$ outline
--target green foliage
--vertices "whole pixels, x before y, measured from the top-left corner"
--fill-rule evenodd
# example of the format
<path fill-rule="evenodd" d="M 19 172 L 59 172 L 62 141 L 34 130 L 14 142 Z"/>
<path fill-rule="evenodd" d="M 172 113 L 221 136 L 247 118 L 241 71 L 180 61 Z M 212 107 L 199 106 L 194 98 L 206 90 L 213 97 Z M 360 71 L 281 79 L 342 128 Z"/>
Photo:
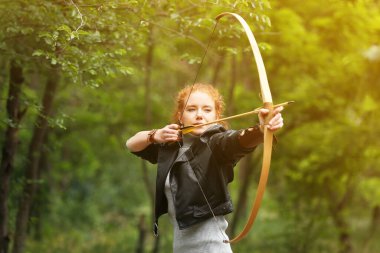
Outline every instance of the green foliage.
<path fill-rule="evenodd" d="M 146 252 L 154 246 L 151 232 L 151 204 L 140 161 L 126 150 L 124 141 L 139 130 L 161 127 L 170 122 L 173 100 L 177 90 L 192 82 L 209 40 L 211 43 L 197 81 L 214 83 L 230 101 L 231 112 L 241 113 L 260 106 L 258 78 L 247 40 L 239 25 L 229 19 L 222 20 L 210 39 L 216 15 L 224 11 L 240 13 L 253 29 L 264 59 L 275 103 L 296 100 L 283 113 L 286 126 L 278 135 L 279 142 L 274 151 L 270 181 L 260 214 L 249 237 L 233 247 L 235 252 L 339 252 L 339 234 L 344 230 L 349 231 L 355 251 L 378 252 L 380 244 L 366 241 L 366 237 L 375 239 L 379 232 L 372 234 L 372 210 L 380 205 L 379 178 L 379 102 L 380 66 L 379 47 L 380 19 L 377 1 L 302 1 L 222 1 L 42 1 L 4 1 L 0 6 L 0 69 L 1 130 L 12 124 L 4 111 L 9 79 L 9 63 L 15 59 L 22 67 L 25 80 L 22 90 L 22 107 L 28 109 L 19 132 L 20 143 L 11 182 L 10 225 L 12 233 L 15 212 L 23 180 L 23 167 L 36 116 L 40 114 L 43 85 L 51 74 L 58 72 L 60 84 L 54 105 L 54 114 L 49 120 L 50 131 L 44 147 L 47 163 L 41 175 L 39 205 L 35 205 L 26 252 L 95 252 L 134 252 L 137 243 L 139 219 L 144 215 L 147 234 Z M 170 252 L 172 245 L 171 225 L 165 217 L 160 221 L 161 237 L 161 252 Z M 257 121 L 256 117 L 229 123 L 233 128 L 248 127 Z M 235 87 L 231 98 L 229 92 L 233 81 L 231 68 L 235 58 L 236 64 Z M 148 165 L 150 183 L 154 186 L 155 166 Z M 339 218 L 348 225 L 344 228 L 336 225 Z M 151 66 L 148 60 L 149 47 L 153 51 Z M 149 93 L 145 85 L 149 77 L 151 82 Z M 235 196 L 239 184 L 230 187 Z M 256 184 L 249 191 L 254 193 Z"/>

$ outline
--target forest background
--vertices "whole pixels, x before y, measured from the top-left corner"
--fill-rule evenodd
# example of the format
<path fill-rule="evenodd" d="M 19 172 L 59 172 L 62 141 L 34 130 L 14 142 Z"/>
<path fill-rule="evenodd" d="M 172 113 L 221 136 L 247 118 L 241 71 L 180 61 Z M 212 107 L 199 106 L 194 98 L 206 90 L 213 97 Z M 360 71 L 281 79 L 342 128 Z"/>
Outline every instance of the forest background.
<path fill-rule="evenodd" d="M 277 134 L 278 141 L 273 154 L 270 178 L 258 218 L 247 238 L 233 246 L 234 252 L 301 253 L 342 252 L 380 253 L 380 127 L 379 100 L 380 94 L 380 0 L 333 0 L 301 1 L 297 0 L 211 1 L 202 0 L 184 1 L 164 0 L 158 1 L 127 0 L 123 1 L 35 0 L 0 0 L 0 106 L 1 180 L 0 203 L 0 252 L 61 253 L 170 252 L 172 245 L 171 225 L 165 216 L 160 221 L 160 237 L 155 238 L 151 231 L 155 173 L 155 166 L 141 161 L 125 149 L 125 141 L 137 131 L 161 127 L 169 123 L 175 95 L 180 88 L 192 83 L 211 34 L 216 15 L 225 11 L 236 12 L 245 18 L 253 30 L 261 49 L 275 103 L 291 100 L 297 101 L 283 111 L 286 127 Z M 218 26 L 197 80 L 214 84 L 223 92 L 227 106 L 226 116 L 251 110 L 261 105 L 257 72 L 247 39 L 236 21 L 224 18 Z M 240 162 L 236 169 L 235 181 L 230 185 L 235 211 L 228 216 L 231 234 L 235 234 L 242 228 L 257 187 L 261 156 L 259 151 Z M 229 122 L 232 128 L 241 128 L 256 124 L 257 116 Z"/>

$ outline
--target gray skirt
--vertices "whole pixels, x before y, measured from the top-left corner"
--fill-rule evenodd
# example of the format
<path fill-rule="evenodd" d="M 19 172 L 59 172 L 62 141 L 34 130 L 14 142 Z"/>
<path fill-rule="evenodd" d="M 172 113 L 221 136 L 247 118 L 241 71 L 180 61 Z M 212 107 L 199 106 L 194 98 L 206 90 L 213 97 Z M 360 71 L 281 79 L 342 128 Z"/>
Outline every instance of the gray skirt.
<path fill-rule="evenodd" d="M 229 243 L 224 243 L 223 240 L 228 239 L 228 237 L 225 232 L 228 226 L 228 224 L 224 217 L 225 216 L 217 216 L 215 221 L 213 217 L 205 221 L 195 225 L 183 230 L 179 230 L 178 226 L 175 221 L 173 224 L 174 229 L 173 252 L 176 253 L 232 253 L 231 247 Z"/>
<path fill-rule="evenodd" d="M 224 216 L 220 216 L 212 217 L 202 222 L 182 230 L 179 229 L 175 216 L 175 212 L 172 194 L 171 193 L 169 181 L 169 174 L 165 184 L 165 192 L 168 202 L 168 212 L 171 222 L 173 225 L 174 234 L 173 243 L 173 253 L 233 253 L 230 244 L 222 242 L 229 239 L 225 232 L 228 226 L 228 223 Z"/>

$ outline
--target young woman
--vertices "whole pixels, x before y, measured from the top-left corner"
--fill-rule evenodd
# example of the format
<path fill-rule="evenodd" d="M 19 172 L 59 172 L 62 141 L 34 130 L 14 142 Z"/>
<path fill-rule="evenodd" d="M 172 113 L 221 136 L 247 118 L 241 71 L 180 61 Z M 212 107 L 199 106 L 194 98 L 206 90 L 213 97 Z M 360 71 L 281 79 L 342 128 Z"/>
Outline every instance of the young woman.
<path fill-rule="evenodd" d="M 168 213 L 174 227 L 173 252 L 177 253 L 198 252 L 216 253 L 225 252 L 232 252 L 230 245 L 222 242 L 229 239 L 225 232 L 228 225 L 224 216 L 232 211 L 232 203 L 227 187 L 234 177 L 233 168 L 242 157 L 255 149 L 255 147 L 263 141 L 262 125 L 268 110 L 262 108 L 259 113 L 259 124 L 242 130 L 227 130 L 222 125 L 214 124 L 196 128 L 189 134 L 181 135 L 179 122 L 182 122 L 184 126 L 197 125 L 220 119 L 224 108 L 224 103 L 219 93 L 213 86 L 206 84 L 196 84 L 184 88 L 178 94 L 176 108 L 173 119 L 174 124 L 170 124 L 160 129 L 139 132 L 128 140 L 126 144 L 129 150 L 136 155 L 154 164 L 158 164 L 156 183 L 155 212 L 154 233 L 158 235 L 158 218 L 163 214 Z M 269 123 L 268 130 L 275 131 L 283 127 L 283 119 L 281 115 L 282 107 L 274 109 L 274 116 Z"/>

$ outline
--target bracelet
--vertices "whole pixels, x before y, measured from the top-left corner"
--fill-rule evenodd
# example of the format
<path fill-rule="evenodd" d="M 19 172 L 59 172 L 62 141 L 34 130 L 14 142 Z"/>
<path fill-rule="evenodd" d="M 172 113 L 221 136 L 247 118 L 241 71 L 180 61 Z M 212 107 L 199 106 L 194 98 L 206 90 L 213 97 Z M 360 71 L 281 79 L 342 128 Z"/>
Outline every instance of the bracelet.
<path fill-rule="evenodd" d="M 156 134 L 157 129 L 154 129 L 152 130 L 148 133 L 147 140 L 148 143 L 155 143 L 154 138 L 155 132 Z"/>

